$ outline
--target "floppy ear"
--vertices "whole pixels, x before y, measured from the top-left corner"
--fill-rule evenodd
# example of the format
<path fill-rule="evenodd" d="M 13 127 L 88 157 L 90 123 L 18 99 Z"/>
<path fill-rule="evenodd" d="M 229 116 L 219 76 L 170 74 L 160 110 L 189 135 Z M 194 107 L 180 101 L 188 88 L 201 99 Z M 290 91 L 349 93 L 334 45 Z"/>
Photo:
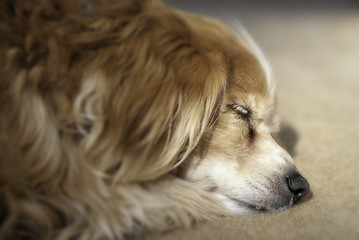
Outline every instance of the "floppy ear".
<path fill-rule="evenodd" d="M 103 106 L 102 115 L 103 126 L 95 141 L 88 145 L 87 158 L 92 158 L 95 163 L 97 159 L 101 159 L 99 167 L 101 171 L 115 175 L 115 182 L 145 181 L 153 179 L 171 170 L 185 159 L 196 145 L 209 124 L 214 121 L 216 113 L 218 114 L 219 106 L 226 80 L 226 71 L 220 54 L 201 51 L 192 41 L 190 32 L 186 25 L 172 15 L 165 16 L 166 22 L 159 16 L 153 15 L 149 16 L 143 15 L 132 20 L 123 30 L 121 46 L 107 49 L 100 61 L 93 61 L 102 64 L 93 68 L 99 69 L 95 81 L 100 82 L 103 90 Z M 84 86 L 89 86 L 85 79 Z M 86 101 L 92 99 L 86 96 Z"/>

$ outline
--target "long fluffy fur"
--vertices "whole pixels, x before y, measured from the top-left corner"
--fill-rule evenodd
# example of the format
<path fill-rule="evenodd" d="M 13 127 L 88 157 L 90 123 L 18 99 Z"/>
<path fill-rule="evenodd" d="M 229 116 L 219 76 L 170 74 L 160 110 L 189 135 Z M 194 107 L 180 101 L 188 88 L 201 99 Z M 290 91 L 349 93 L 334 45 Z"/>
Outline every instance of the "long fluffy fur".
<path fill-rule="evenodd" d="M 185 22 L 170 10 L 157 1 L 81 1 L 69 0 L 55 1 L 37 0 L 21 1 L 3 0 L 0 4 L 0 79 L 0 205 L 0 239 L 122 239 L 127 235 L 144 231 L 161 230 L 181 225 L 188 225 L 194 220 L 228 214 L 209 194 L 194 187 L 190 184 L 169 174 L 177 166 L 189 155 L 218 112 L 218 104 L 226 84 L 225 79 L 216 76 L 225 74 L 226 70 L 209 68 L 211 62 L 218 57 L 208 52 L 193 38 Z"/>

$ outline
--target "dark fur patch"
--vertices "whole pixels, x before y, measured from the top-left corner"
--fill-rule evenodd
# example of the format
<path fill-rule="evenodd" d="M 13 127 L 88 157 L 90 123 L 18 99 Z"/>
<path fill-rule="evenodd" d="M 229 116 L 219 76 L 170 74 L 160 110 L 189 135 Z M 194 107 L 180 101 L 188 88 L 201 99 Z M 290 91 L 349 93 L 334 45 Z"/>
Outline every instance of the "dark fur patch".
<path fill-rule="evenodd" d="M 254 128 L 252 124 L 249 124 L 249 131 L 248 133 L 249 139 L 252 143 L 254 141 L 256 133 Z"/>
<path fill-rule="evenodd" d="M 216 192 L 218 190 L 218 186 L 213 186 L 215 185 L 211 186 L 208 188 L 208 192 Z"/>

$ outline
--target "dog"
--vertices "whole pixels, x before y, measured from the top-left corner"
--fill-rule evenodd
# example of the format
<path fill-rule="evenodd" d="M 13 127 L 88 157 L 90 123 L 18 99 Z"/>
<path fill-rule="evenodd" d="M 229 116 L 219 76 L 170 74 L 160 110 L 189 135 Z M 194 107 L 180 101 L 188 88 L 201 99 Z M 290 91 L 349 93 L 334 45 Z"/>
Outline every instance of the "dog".
<path fill-rule="evenodd" d="M 25 1 L 3 0 L 0 4 L 0 130 L 0 205 L 0 239 L 120 239 L 149 232 L 166 230 L 181 226 L 188 226 L 197 221 L 242 213 L 273 212 L 289 208 L 309 193 L 309 183 L 297 170 L 290 155 L 276 142 L 274 135 L 280 129 L 276 109 L 275 86 L 269 66 L 258 47 L 244 31 L 236 32 L 215 20 L 173 9 L 156 0 L 31 0 Z"/>

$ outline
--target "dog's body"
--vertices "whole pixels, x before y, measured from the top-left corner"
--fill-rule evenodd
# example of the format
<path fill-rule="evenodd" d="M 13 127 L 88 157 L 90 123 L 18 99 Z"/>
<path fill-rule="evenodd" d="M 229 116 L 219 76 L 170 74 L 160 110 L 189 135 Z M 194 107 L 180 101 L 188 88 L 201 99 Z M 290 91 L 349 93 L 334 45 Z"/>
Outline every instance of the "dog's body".
<path fill-rule="evenodd" d="M 298 174 L 289 155 L 272 139 L 271 132 L 278 130 L 275 112 L 274 86 L 267 66 L 257 49 L 250 44 L 241 43 L 231 31 L 217 22 L 171 9 L 156 1 L 48 1 L 44 0 L 18 1 L 2 0 L 0 14 L 0 101 L 0 201 L 1 239 L 14 238 L 55 239 L 118 239 L 145 231 L 162 230 L 181 225 L 189 225 L 193 220 L 208 219 L 233 213 L 260 211 L 275 211 L 289 207 L 307 193 L 309 188 L 307 181 Z"/>

